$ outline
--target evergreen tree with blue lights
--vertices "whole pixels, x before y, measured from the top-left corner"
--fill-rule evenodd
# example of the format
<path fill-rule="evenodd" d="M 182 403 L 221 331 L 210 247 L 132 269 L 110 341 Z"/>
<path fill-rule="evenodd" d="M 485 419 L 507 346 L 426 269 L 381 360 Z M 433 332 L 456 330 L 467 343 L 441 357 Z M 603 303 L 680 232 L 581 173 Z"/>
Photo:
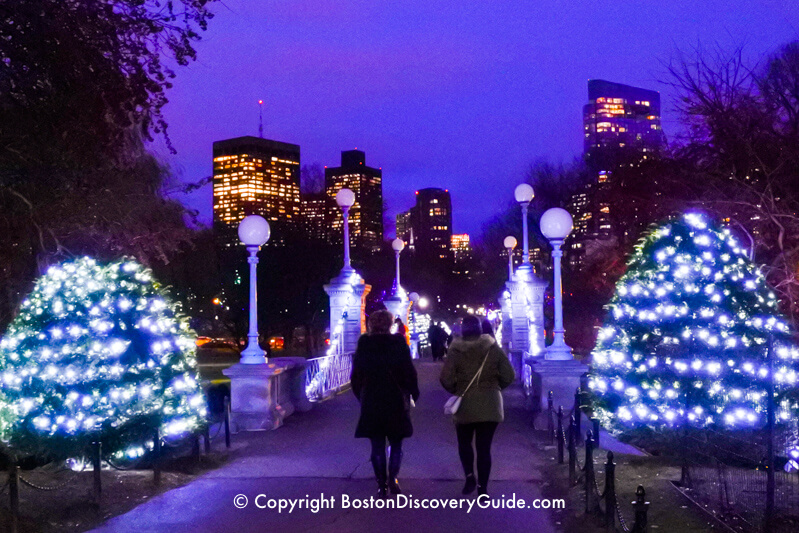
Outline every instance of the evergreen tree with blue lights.
<path fill-rule="evenodd" d="M 207 408 L 198 381 L 194 349 L 195 339 L 186 319 L 153 278 L 151 272 L 130 259 L 103 265 L 87 257 L 51 267 L 36 283 L 0 343 L 0 445 L 9 455 L 61 458 L 86 456 L 88 445 L 95 441 L 101 442 L 105 456 L 139 456 L 151 445 L 155 428 L 164 436 L 177 436 L 198 430 L 204 423 Z"/>
<path fill-rule="evenodd" d="M 643 426 L 656 430 L 710 426 L 733 429 L 762 427 L 766 422 L 768 379 L 773 375 L 777 401 L 776 418 L 778 423 L 789 423 L 798 416 L 796 390 L 799 371 L 799 351 L 786 341 L 789 328 L 778 310 L 778 302 L 760 270 L 749 260 L 746 249 L 739 244 L 729 230 L 717 227 L 702 214 L 690 213 L 664 224 L 646 235 L 638 245 L 608 307 L 608 314 L 592 354 L 592 368 L 589 385 L 596 399 L 597 412 L 604 425 L 624 431 Z M 772 350 L 770 371 L 768 343 L 770 336 L 777 339 Z"/>

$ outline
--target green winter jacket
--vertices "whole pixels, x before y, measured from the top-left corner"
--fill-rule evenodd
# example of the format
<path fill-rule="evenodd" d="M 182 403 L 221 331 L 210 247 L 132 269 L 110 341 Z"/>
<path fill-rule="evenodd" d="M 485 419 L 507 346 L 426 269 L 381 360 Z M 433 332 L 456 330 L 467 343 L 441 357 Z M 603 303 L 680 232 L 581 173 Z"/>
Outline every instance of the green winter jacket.
<path fill-rule="evenodd" d="M 452 394 L 461 395 L 477 372 L 484 358 L 488 355 L 480 378 L 473 383 L 463 398 L 459 409 L 453 418 L 456 424 L 462 424 L 478 422 L 502 422 L 504 418 L 504 410 L 501 390 L 509 386 L 515 380 L 515 373 L 506 355 L 491 336 L 485 334 L 473 340 L 455 339 L 450 346 L 439 378 L 443 387 Z"/>

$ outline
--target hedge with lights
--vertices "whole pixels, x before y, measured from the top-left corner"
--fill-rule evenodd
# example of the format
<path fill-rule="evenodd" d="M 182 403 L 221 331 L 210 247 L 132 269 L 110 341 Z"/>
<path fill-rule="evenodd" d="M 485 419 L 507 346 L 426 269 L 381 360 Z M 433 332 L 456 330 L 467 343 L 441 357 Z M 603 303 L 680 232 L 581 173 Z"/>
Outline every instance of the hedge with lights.
<path fill-rule="evenodd" d="M 766 423 L 767 389 L 770 377 L 774 379 L 777 423 L 794 424 L 799 412 L 796 395 L 799 370 L 799 352 L 789 341 L 789 329 L 778 310 L 778 301 L 759 269 L 749 260 L 746 249 L 738 243 L 729 230 L 717 227 L 703 214 L 689 213 L 650 232 L 638 245 L 608 307 L 608 317 L 599 332 L 596 346 L 592 354 L 592 371 L 588 383 L 596 399 L 598 415 L 605 426 L 625 430 L 644 426 L 658 431 L 684 427 L 759 428 Z M 768 346 L 770 337 L 774 340 L 770 364 Z"/>
<path fill-rule="evenodd" d="M 207 409 L 198 380 L 193 333 L 176 305 L 152 277 L 151 272 L 130 259 L 102 265 L 89 257 L 52 267 L 39 279 L 0 343 L 0 445 L 11 455 L 56 458 L 85 456 L 88 445 L 99 440 L 103 445 L 104 455 L 125 453 L 131 456 L 141 454 L 152 442 L 154 430 L 158 428 L 163 436 L 177 436 L 197 430 L 204 424 Z"/>

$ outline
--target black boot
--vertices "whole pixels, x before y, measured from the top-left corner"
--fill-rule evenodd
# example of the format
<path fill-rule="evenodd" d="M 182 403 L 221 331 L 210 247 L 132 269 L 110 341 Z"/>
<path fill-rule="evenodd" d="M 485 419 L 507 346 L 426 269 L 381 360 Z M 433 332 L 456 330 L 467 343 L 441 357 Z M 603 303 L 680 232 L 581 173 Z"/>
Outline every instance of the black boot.
<path fill-rule="evenodd" d="M 391 448 L 388 470 L 388 488 L 392 494 L 403 494 L 398 483 L 397 476 L 401 466 L 402 455 L 403 455 L 401 451 L 395 451 Z"/>
<path fill-rule="evenodd" d="M 372 455 L 371 460 L 378 485 L 378 497 L 384 497 L 387 495 L 387 490 L 386 455 Z"/>
<path fill-rule="evenodd" d="M 487 495 L 487 484 L 479 484 L 478 483 L 477 488 L 478 497 L 482 495 Z"/>
<path fill-rule="evenodd" d="M 472 493 L 476 488 L 477 484 L 475 477 L 473 473 L 466 474 L 466 479 L 465 484 L 462 490 L 462 495 L 468 495 Z"/>

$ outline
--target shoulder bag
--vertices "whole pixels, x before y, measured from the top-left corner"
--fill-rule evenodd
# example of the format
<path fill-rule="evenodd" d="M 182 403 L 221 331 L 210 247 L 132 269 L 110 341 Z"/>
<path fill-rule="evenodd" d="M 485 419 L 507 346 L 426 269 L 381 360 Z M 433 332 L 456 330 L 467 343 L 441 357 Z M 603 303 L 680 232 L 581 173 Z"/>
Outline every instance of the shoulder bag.
<path fill-rule="evenodd" d="M 490 351 L 490 348 L 485 356 L 481 365 L 477 372 L 467 386 L 467 387 L 461 395 L 454 395 L 449 398 L 445 404 L 444 409 L 445 414 L 450 415 L 456 414 L 461 404 L 462 399 L 468 391 L 477 378 L 478 381 Z"/>

